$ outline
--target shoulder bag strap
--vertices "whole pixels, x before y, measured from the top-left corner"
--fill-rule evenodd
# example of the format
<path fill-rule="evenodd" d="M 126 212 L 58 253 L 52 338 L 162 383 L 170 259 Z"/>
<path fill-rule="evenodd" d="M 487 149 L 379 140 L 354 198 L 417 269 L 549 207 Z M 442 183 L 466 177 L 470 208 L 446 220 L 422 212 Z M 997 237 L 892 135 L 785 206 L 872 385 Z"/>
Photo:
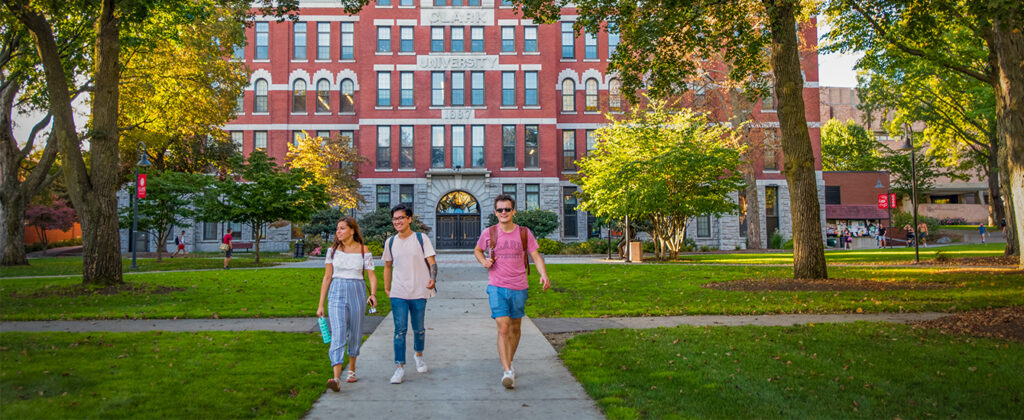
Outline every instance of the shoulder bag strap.
<path fill-rule="evenodd" d="M 530 268 L 528 250 L 528 238 L 527 236 L 528 228 L 520 226 L 520 236 L 524 254 L 524 263 L 528 276 L 530 273 Z"/>

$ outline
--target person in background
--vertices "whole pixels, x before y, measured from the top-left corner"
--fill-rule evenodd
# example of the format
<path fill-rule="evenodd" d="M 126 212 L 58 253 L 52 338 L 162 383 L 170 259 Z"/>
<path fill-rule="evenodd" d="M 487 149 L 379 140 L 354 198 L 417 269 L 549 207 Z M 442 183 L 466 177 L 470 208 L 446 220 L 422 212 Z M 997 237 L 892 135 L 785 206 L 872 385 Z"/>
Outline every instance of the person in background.
<path fill-rule="evenodd" d="M 978 228 L 981 239 L 981 243 L 984 244 L 986 243 L 986 227 L 984 223 L 979 223 L 979 224 Z"/>
<path fill-rule="evenodd" d="M 918 226 L 918 234 L 920 243 L 925 247 L 927 247 L 928 228 L 926 223 L 922 221 Z"/>
<path fill-rule="evenodd" d="M 229 269 L 229 263 L 232 256 L 232 245 L 233 235 L 232 237 L 233 230 L 230 228 L 228 228 L 226 233 L 222 239 L 222 243 L 222 247 L 225 251 L 224 265 L 223 269 Z M 223 245 L 227 245 L 225 248 Z"/>
<path fill-rule="evenodd" d="M 175 237 L 176 250 L 174 254 L 171 255 L 172 258 L 176 256 L 180 253 L 183 257 L 185 254 L 185 231 L 183 230 L 180 234 Z"/>

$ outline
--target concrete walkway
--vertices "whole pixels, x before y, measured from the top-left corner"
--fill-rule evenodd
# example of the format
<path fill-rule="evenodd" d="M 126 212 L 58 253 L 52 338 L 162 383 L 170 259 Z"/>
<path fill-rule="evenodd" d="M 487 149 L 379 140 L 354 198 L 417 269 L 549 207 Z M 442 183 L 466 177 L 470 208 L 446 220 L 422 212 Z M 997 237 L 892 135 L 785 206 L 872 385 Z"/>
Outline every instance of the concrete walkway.
<path fill-rule="evenodd" d="M 428 302 L 425 322 L 427 330 L 424 356 L 430 368 L 428 374 L 417 373 L 414 366 L 407 365 L 405 382 L 399 385 L 390 384 L 389 379 L 394 370 L 393 345 L 393 322 L 390 314 L 363 345 L 358 365 L 359 383 L 343 384 L 341 393 L 326 392 L 307 415 L 307 419 L 355 418 L 475 419 L 488 418 L 599 419 L 603 417 L 594 403 L 559 360 L 555 351 L 530 319 L 523 319 L 522 336 L 515 361 L 517 377 L 515 390 L 506 390 L 500 383 L 502 369 L 497 354 L 495 325 L 490 318 L 486 292 L 486 271 L 479 267 L 461 267 L 457 269 L 442 269 L 439 295 Z M 413 363 L 412 331 L 407 336 L 407 363 Z"/>

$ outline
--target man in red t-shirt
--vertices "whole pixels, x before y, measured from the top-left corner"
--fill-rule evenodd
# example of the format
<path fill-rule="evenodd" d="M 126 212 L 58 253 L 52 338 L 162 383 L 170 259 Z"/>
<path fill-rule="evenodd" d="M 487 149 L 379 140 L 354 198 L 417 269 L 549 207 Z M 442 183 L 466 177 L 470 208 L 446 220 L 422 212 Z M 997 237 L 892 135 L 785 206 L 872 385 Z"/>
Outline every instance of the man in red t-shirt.
<path fill-rule="evenodd" d="M 510 195 L 502 194 L 495 198 L 494 209 L 499 224 L 486 229 L 482 233 L 474 250 L 475 256 L 482 266 L 490 271 L 487 289 L 492 318 L 496 321 L 498 332 L 498 350 L 504 372 L 501 382 L 503 386 L 510 389 L 515 387 L 515 374 L 512 364 L 521 334 L 521 320 L 525 313 L 525 305 L 528 295 L 528 255 L 532 258 L 540 275 L 540 280 L 544 291 L 550 287 L 550 281 L 547 275 L 545 264 L 538 250 L 538 245 L 532 233 L 527 228 L 519 226 L 512 222 L 515 212 L 515 201 Z M 489 256 L 484 255 L 485 249 L 489 252 Z"/>
<path fill-rule="evenodd" d="M 229 264 L 232 254 L 232 236 L 233 230 L 229 227 L 227 231 L 222 240 L 222 244 L 226 244 L 224 264 L 224 269 L 229 269 Z"/>

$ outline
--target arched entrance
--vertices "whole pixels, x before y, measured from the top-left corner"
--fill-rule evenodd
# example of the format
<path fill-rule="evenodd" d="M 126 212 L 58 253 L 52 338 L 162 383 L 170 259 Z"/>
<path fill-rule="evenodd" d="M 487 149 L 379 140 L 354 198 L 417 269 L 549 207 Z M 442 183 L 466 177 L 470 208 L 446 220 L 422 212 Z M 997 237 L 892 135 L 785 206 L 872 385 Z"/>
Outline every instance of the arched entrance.
<path fill-rule="evenodd" d="M 437 249 L 466 249 L 474 247 L 480 235 L 481 217 L 477 200 L 470 194 L 464 191 L 452 191 L 441 198 L 438 202 L 436 210 L 437 229 L 436 236 Z"/>

